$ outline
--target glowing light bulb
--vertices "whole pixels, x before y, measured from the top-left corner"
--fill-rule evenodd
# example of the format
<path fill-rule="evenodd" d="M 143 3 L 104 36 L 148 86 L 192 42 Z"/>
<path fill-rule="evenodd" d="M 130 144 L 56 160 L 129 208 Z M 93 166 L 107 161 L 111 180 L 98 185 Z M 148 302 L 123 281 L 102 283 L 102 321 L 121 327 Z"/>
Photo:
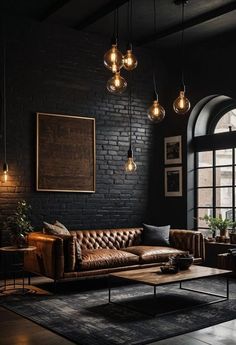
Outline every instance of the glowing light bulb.
<path fill-rule="evenodd" d="M 163 107 L 162 107 L 156 99 L 155 101 L 154 99 L 153 104 L 148 110 L 148 117 L 152 122 L 157 123 L 161 122 L 164 119 L 165 115 L 165 111 Z"/>
<path fill-rule="evenodd" d="M 117 44 L 113 44 L 111 49 L 106 52 L 104 56 L 104 63 L 105 67 L 112 71 L 114 73 L 120 70 L 123 66 L 123 56 L 121 52 L 117 49 Z"/>
<path fill-rule="evenodd" d="M 188 112 L 191 106 L 190 102 L 185 95 L 185 93 L 184 91 L 180 91 L 180 93 L 176 100 L 174 101 L 173 106 L 174 111 L 178 114 L 184 114 Z"/>
<path fill-rule="evenodd" d="M 128 174 L 129 173 L 136 171 L 137 167 L 137 166 L 132 157 L 131 157 L 129 158 L 128 158 L 126 163 L 125 164 L 125 170 Z"/>
<path fill-rule="evenodd" d="M 131 49 L 128 49 L 125 56 L 124 57 L 124 67 L 125 69 L 130 71 L 131 70 L 135 69 L 137 66 L 138 62 Z"/>
<path fill-rule="evenodd" d="M 6 182 L 7 182 L 8 178 L 8 164 L 5 162 L 3 165 L 3 181 Z"/>
<path fill-rule="evenodd" d="M 108 80 L 107 84 L 107 88 L 109 92 L 116 94 L 120 94 L 124 92 L 127 86 L 127 84 L 126 80 L 122 77 L 120 76 L 120 72 L 116 72 L 114 76 L 110 79 Z"/>

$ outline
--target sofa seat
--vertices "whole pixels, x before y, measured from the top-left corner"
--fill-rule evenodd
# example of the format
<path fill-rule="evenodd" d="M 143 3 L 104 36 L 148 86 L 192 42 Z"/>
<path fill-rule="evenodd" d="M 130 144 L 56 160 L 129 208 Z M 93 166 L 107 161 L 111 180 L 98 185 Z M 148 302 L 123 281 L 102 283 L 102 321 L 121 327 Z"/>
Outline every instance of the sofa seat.
<path fill-rule="evenodd" d="M 107 268 L 114 267 L 120 267 L 130 265 L 135 265 L 139 264 L 139 257 L 132 253 L 126 252 L 122 250 L 110 249 L 97 249 L 93 250 L 82 250 L 82 261 L 79 266 L 79 270 L 90 270 Z"/>
<path fill-rule="evenodd" d="M 166 262 L 168 261 L 170 256 L 179 254 L 186 253 L 185 251 L 179 250 L 175 248 L 164 246 L 143 246 L 139 245 L 141 246 L 137 246 L 129 247 L 121 250 L 137 255 L 138 257 L 139 255 L 139 262 L 140 264 L 144 264 L 158 262 Z"/>

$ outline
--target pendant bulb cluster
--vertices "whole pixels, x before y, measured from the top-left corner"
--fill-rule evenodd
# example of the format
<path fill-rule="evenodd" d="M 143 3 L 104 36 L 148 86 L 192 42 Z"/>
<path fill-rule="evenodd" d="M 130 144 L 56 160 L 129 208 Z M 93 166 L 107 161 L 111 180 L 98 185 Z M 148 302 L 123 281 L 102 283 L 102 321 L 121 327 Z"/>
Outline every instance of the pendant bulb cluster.
<path fill-rule="evenodd" d="M 107 90 L 114 94 L 121 94 L 125 91 L 127 87 L 127 83 L 125 79 L 120 75 L 120 70 L 124 67 L 127 71 L 131 71 L 136 68 L 138 63 L 136 58 L 133 53 L 131 40 L 132 24 L 132 0 L 129 0 L 128 5 L 128 21 L 129 41 L 130 41 L 128 45 L 127 50 L 124 56 L 118 49 L 118 9 L 115 10 L 114 15 L 114 30 L 111 48 L 105 53 L 104 58 L 104 63 L 105 67 L 111 71 L 113 75 L 107 82 Z"/>
<path fill-rule="evenodd" d="M 165 109 L 163 108 L 159 102 L 157 89 L 156 82 L 155 72 L 153 72 L 153 80 L 154 94 L 154 98 L 153 103 L 148 110 L 148 119 L 154 123 L 158 123 L 162 121 L 164 119 L 165 115 Z M 153 0 L 154 9 L 153 14 L 154 12 L 154 35 L 158 34 L 157 33 L 156 14 L 156 2 L 157 1 Z"/>
<path fill-rule="evenodd" d="M 181 43 L 181 52 L 182 72 L 181 70 L 182 78 L 181 76 L 182 82 L 182 86 L 181 88 L 178 96 L 173 103 L 173 108 L 176 114 L 185 114 L 189 111 L 191 106 L 190 102 L 186 96 L 185 94 L 186 90 L 184 79 L 184 7 L 187 2 L 186 0 L 182 0 L 182 24 Z"/>

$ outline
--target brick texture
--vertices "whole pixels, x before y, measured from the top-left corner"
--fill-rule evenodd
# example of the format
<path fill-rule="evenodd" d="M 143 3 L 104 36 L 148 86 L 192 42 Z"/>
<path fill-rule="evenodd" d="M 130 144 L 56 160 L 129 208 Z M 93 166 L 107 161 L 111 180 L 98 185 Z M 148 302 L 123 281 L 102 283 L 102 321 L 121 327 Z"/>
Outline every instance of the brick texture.
<path fill-rule="evenodd" d="M 25 199 L 32 205 L 34 226 L 39 230 L 44 220 L 51 222 L 57 219 L 62 222 L 70 229 L 83 229 L 130 226 L 137 226 L 148 219 L 149 164 L 155 154 L 152 149 L 153 139 L 153 125 L 148 121 L 146 113 L 152 98 L 152 76 L 149 67 L 149 59 L 146 51 L 140 49 L 136 51 L 139 61 L 139 68 L 133 72 L 133 131 L 132 135 L 134 155 L 138 170 L 132 175 L 125 174 L 123 169 L 129 144 L 128 139 L 129 134 L 127 109 L 128 97 L 127 91 L 123 96 L 110 95 L 106 90 L 106 81 L 111 75 L 103 65 L 103 54 L 109 47 L 109 40 L 103 39 L 97 36 L 55 26 L 27 21 L 19 22 L 8 17 L 7 24 L 7 158 L 9 166 L 9 182 L 0 184 L 0 223 L 1 245 L 9 243 L 9 234 L 4 230 L 3 221 L 14 211 L 17 201 Z M 96 118 L 96 193 L 36 192 L 36 112 L 76 115 Z M 3 162 L 3 149 L 1 149 L 1 165 Z M 121 72 L 127 78 L 128 72 Z M 1 136 L 1 148 L 3 143 Z M 47 158 L 50 159 L 50 151 Z"/>

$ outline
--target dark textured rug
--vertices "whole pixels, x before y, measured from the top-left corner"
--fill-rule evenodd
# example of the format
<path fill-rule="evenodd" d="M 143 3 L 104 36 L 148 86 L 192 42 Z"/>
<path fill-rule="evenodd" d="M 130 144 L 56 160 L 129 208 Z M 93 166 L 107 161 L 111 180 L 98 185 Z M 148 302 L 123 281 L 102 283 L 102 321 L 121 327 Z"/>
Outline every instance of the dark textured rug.
<path fill-rule="evenodd" d="M 0 305 L 5 307 L 67 338 L 80 345 L 138 345 L 145 344 L 203 328 L 236 318 L 236 281 L 230 280 L 230 300 L 219 303 L 199 306 L 200 303 L 214 301 L 216 297 L 181 290 L 177 284 L 158 287 L 156 300 L 153 295 L 153 288 L 145 285 L 135 285 L 117 286 L 112 289 L 112 301 L 123 302 L 123 306 L 116 304 L 108 304 L 108 290 L 104 288 L 96 288 L 86 291 L 80 288 L 79 282 L 70 289 L 68 285 L 62 285 L 67 289 L 66 293 L 62 286 L 55 295 L 49 296 L 36 295 L 12 296 L 6 296 L 0 299 Z M 226 292 L 225 280 L 219 279 L 203 279 L 198 281 L 186 282 L 184 286 L 197 289 L 202 289 L 222 294 Z M 145 312 L 157 313 L 156 317 L 147 316 Z M 157 315 L 164 312 L 170 312 L 166 315 Z M 131 307 L 139 311 L 129 309 Z"/>

